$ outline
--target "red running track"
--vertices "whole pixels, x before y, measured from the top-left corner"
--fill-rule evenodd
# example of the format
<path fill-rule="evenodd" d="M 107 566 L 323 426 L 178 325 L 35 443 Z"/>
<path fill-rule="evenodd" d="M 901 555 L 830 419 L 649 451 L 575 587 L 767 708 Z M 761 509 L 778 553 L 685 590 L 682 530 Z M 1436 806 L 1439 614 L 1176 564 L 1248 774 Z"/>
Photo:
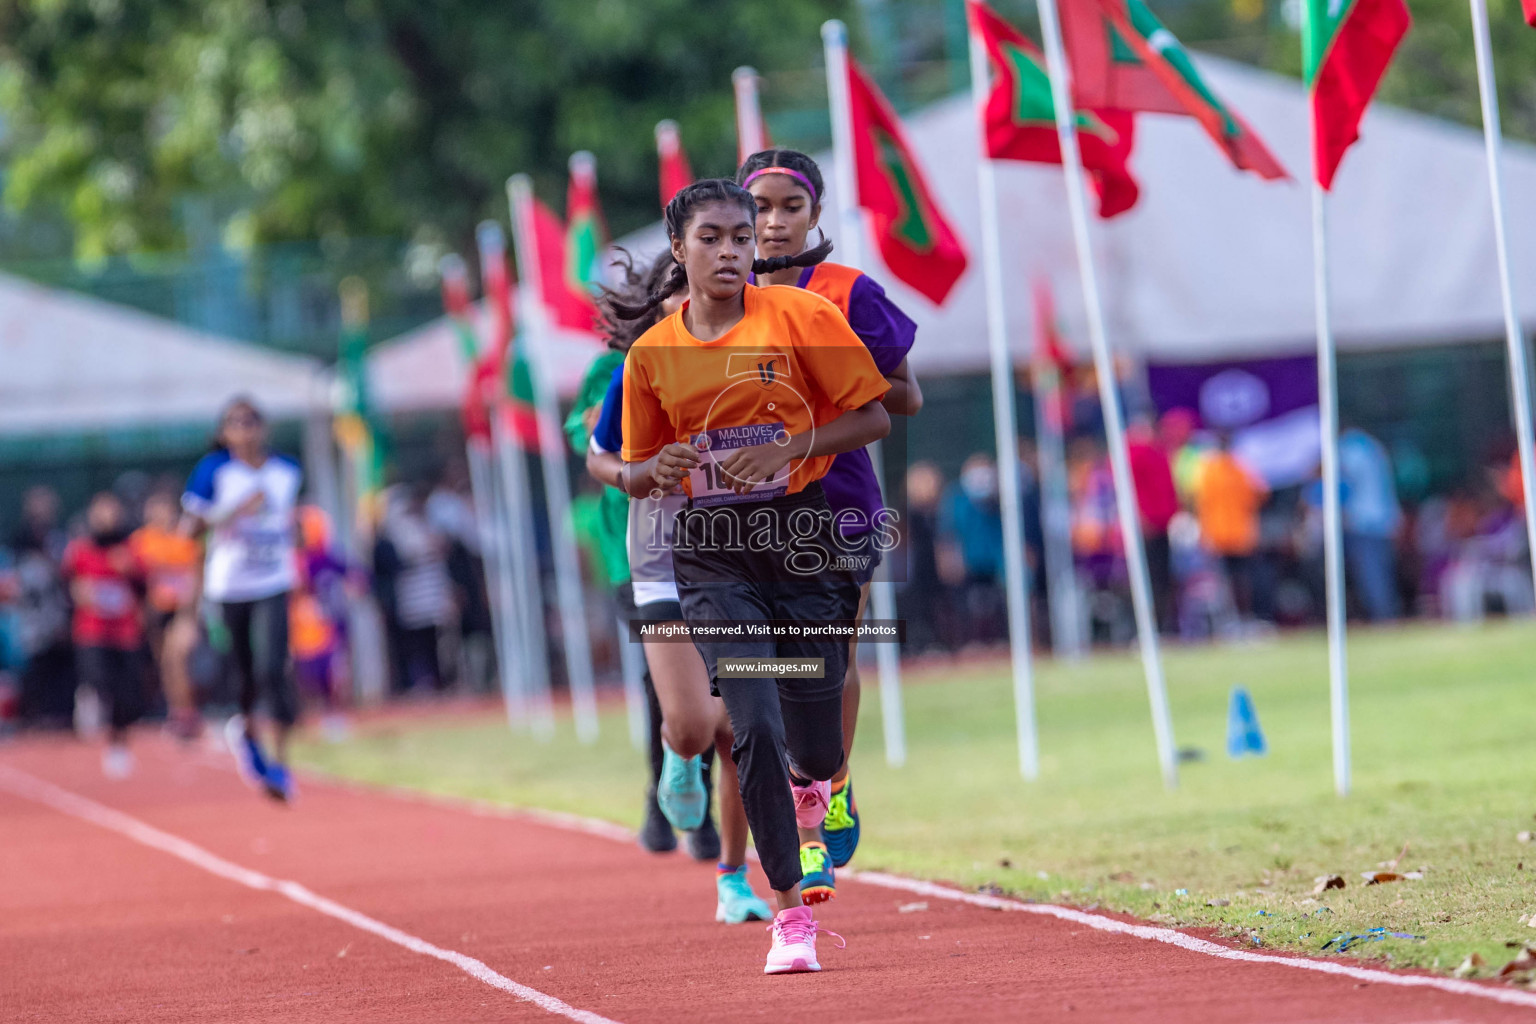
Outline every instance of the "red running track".
<path fill-rule="evenodd" d="M 849 939 L 846 951 L 822 939 L 822 975 L 763 977 L 767 937 L 761 926 L 714 924 L 712 871 L 680 855 L 647 855 L 632 844 L 529 820 L 305 779 L 297 806 L 274 806 L 244 788 L 227 766 L 156 740 L 138 744 L 139 772 L 125 783 L 102 779 L 96 751 L 74 742 L 33 740 L 0 749 L 0 1019 L 6 1022 L 347 1021 L 792 1021 L 952 1021 L 973 1024 L 1008 1021 L 1393 1022 L 1533 1020 L 1536 995 L 1484 988 L 1527 1005 L 1387 982 L 1384 973 L 1342 978 L 1272 963 L 1233 962 L 1159 941 L 1102 931 L 1103 916 L 1064 920 L 1036 913 L 1007 913 L 849 880 L 819 918 Z M 405 948 L 336 915 L 362 914 L 459 963 Z M 481 979 L 466 972 L 469 957 L 485 965 Z M 274 892 L 271 879 L 299 882 Z"/>

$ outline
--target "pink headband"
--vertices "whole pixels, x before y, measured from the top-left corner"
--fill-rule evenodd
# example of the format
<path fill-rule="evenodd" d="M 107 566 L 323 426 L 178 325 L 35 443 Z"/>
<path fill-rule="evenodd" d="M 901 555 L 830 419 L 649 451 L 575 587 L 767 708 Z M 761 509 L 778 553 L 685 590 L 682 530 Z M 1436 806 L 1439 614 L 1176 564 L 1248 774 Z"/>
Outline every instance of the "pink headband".
<path fill-rule="evenodd" d="M 760 169 L 750 174 L 743 183 L 744 188 L 748 186 L 759 177 L 770 174 L 782 174 L 790 176 L 802 184 L 810 196 L 813 202 L 819 201 L 816 190 L 808 178 L 803 174 L 790 168 L 779 166 L 773 166 Z"/>

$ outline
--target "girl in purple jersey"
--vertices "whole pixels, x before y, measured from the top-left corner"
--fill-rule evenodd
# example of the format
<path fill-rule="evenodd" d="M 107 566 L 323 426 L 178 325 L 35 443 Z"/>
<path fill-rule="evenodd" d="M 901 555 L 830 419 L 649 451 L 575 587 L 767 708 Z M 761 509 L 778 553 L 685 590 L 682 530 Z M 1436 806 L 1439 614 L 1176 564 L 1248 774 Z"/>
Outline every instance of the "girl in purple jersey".
<path fill-rule="evenodd" d="M 870 351 L 878 369 L 892 385 L 881 402 L 891 415 L 914 415 L 922 408 L 922 394 L 906 360 L 915 337 L 916 325 L 888 298 L 880 284 L 854 268 L 826 261 L 810 266 L 794 266 L 757 276 L 756 284 L 798 286 L 832 300 Z M 751 155 L 738 171 L 736 181 L 751 192 L 757 204 L 757 247 L 761 258 L 792 257 L 806 250 L 810 232 L 818 225 L 824 186 L 819 166 L 807 155 L 791 149 L 771 149 Z M 858 615 L 863 616 L 873 575 L 889 542 L 882 493 L 867 449 L 840 453 L 821 482 L 861 587 Z M 835 891 L 834 868 L 846 865 L 857 847 L 861 827 L 846 763 L 832 782 L 832 802 L 819 834 L 803 833 L 801 856 L 806 885 Z M 851 642 L 843 694 L 844 748 L 851 756 L 861 694 L 855 637 Z"/>

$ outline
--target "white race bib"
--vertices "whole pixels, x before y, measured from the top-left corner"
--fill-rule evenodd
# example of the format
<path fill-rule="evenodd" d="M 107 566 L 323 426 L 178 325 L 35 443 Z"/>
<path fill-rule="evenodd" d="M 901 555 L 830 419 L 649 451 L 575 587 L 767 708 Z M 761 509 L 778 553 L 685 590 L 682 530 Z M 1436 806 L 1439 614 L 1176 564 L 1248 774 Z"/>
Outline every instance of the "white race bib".
<path fill-rule="evenodd" d="M 767 443 L 788 444 L 789 438 L 782 423 L 776 423 L 711 429 L 692 436 L 689 442 L 700 451 L 700 465 L 689 473 L 694 507 L 700 507 L 741 502 L 759 502 L 787 494 L 790 469 L 788 462 L 771 479 L 759 482 L 747 494 L 740 494 L 731 489 L 732 478 L 719 464 L 735 450 Z"/>

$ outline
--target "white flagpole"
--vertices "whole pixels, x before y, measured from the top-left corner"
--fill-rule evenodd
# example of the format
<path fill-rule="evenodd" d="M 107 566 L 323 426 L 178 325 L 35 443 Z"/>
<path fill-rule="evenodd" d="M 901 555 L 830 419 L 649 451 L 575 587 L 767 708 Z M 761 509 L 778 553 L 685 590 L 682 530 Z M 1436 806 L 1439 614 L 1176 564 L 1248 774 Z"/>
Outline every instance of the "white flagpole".
<path fill-rule="evenodd" d="M 1100 395 L 1105 422 L 1119 520 L 1130 578 L 1139 643 L 1150 703 L 1158 756 L 1165 785 L 1174 789 L 1179 782 L 1171 716 L 1160 657 L 1157 624 L 1150 587 L 1134 481 L 1130 469 L 1120 406 L 1090 239 L 1085 184 L 1058 11 L 1057 0 L 1040 0 L 1039 7 L 1066 184 Z"/>
<path fill-rule="evenodd" d="M 1336 350 L 1331 328 L 1326 206 L 1326 193 L 1317 179 L 1316 103 L 1309 103 L 1309 134 L 1311 138 L 1313 172 L 1311 186 L 1315 310 L 1319 391 L 1324 528 L 1325 584 L 1333 764 L 1336 793 L 1347 796 L 1351 785 L 1351 768 L 1344 576 L 1341 522 L 1336 369 Z M 1304 15 L 1310 17 L 1310 5 L 1303 5 Z"/>
<path fill-rule="evenodd" d="M 519 622 L 515 636 L 521 639 L 520 651 L 512 652 L 519 671 L 518 685 L 530 709 L 530 720 L 534 737 L 547 742 L 555 733 L 540 569 L 529 486 L 523 452 L 517 440 L 511 436 L 503 409 L 499 406 L 492 411 L 492 445 L 500 486 L 495 490 L 501 501 L 500 511 L 507 524 L 506 564 L 512 591 L 510 604 Z"/>
<path fill-rule="evenodd" d="M 732 77 L 735 100 L 738 143 L 738 167 L 749 155 L 767 148 L 767 136 L 760 108 L 758 89 L 759 76 L 757 71 L 749 66 L 741 66 L 734 71 Z"/>
<path fill-rule="evenodd" d="M 470 438 L 466 445 L 475 513 L 479 527 L 480 551 L 487 578 L 487 595 L 491 603 L 493 636 L 500 683 L 509 724 L 515 730 L 520 730 L 526 722 L 527 708 L 520 667 L 514 667 L 520 645 L 514 638 L 517 632 L 516 597 L 505 562 L 505 541 L 502 535 L 503 523 L 495 511 L 494 472 L 489 443 L 482 439 Z"/>
<path fill-rule="evenodd" d="M 1020 773 L 1029 781 L 1039 776 L 1039 754 L 1035 707 L 1028 577 L 1024 559 L 1014 367 L 1008 341 L 994 164 L 987 150 L 984 119 L 990 80 L 988 59 L 984 44 L 974 31 L 968 31 L 971 82 L 977 129 L 977 180 L 982 232 L 982 264 L 985 286 L 996 449 L 1003 528 L 1006 592 Z"/>
<path fill-rule="evenodd" d="M 507 184 L 522 302 L 521 310 L 530 328 L 524 333 L 534 389 L 543 472 L 565 655 L 576 734 L 581 743 L 595 743 L 599 733 L 590 645 L 570 503 L 567 463 L 556 398 L 548 364 L 549 319 L 543 301 L 533 219 L 531 179 L 520 173 L 509 178 Z M 572 158 L 573 173 L 579 157 L 590 160 L 590 154 L 578 154 Z"/>
<path fill-rule="evenodd" d="M 1492 202 L 1514 414 L 1522 481 L 1525 517 L 1530 558 L 1536 579 L 1536 459 L 1530 393 L 1530 379 L 1525 341 L 1516 310 L 1507 240 L 1501 165 L 1502 134 L 1491 48 L 1486 0 L 1470 0 L 1476 61 L 1481 100 L 1490 189 Z"/>
<path fill-rule="evenodd" d="M 476 518 L 479 552 L 486 576 L 487 591 L 499 682 L 510 727 L 516 732 L 526 724 L 526 699 L 521 680 L 521 668 L 514 668 L 514 657 L 520 657 L 522 646 L 517 639 L 516 600 L 507 566 L 503 533 L 506 523 L 497 513 L 497 497 L 494 466 L 489 438 L 466 437 L 466 460 L 470 472 L 471 494 Z M 446 295 L 450 290 L 468 297 L 468 272 L 461 257 L 451 253 L 440 260 L 439 268 Z M 499 395 L 472 394 L 466 400 L 488 404 L 499 399 Z"/>
<path fill-rule="evenodd" d="M 834 187 L 838 195 L 840 261 L 859 269 L 863 262 L 863 226 L 857 195 L 847 77 L 846 28 L 840 21 L 832 20 L 822 25 L 834 146 Z M 899 646 L 882 640 L 874 644 L 881 702 L 883 738 L 886 760 L 892 768 L 906 764 L 906 743 Z M 894 621 L 897 617 L 893 584 L 888 580 L 889 565 L 870 586 L 870 610 L 876 620 Z M 885 493 L 882 446 L 877 441 L 868 449 L 881 493 Z"/>
<path fill-rule="evenodd" d="M 1063 430 L 1050 414 L 1048 407 L 1052 395 L 1040 385 L 1042 360 L 1035 361 L 1034 398 L 1044 556 L 1053 653 L 1059 658 L 1074 659 L 1084 655 L 1085 646 L 1081 628 L 1081 605 L 1071 546 L 1070 498 Z M 1056 391 L 1061 393 L 1065 386 L 1058 376 Z"/>
<path fill-rule="evenodd" d="M 505 563 L 514 598 L 508 605 L 517 615 L 518 629 L 508 637 L 520 639 L 519 650 L 512 652 L 519 667 L 518 686 L 532 710 L 531 721 L 535 737 L 548 740 L 554 732 L 540 567 L 531 494 L 522 449 L 510 432 L 506 418 L 507 397 L 500 389 L 507 385 L 503 378 L 490 405 L 491 439 L 498 488 L 493 492 L 500 497 L 502 515 L 507 523 Z M 487 221 L 478 226 L 477 235 L 485 291 L 490 298 L 492 272 L 508 273 L 505 234 L 496 222 Z"/>

